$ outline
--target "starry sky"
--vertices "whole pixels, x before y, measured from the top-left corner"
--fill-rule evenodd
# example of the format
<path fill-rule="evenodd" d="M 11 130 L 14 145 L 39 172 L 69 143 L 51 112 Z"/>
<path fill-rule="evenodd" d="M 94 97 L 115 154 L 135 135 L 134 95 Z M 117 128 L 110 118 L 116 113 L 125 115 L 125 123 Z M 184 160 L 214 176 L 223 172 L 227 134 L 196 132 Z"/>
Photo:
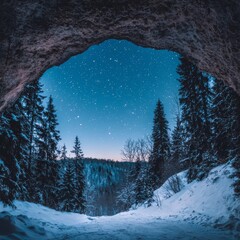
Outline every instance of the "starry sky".
<path fill-rule="evenodd" d="M 142 138 L 147 135 L 151 134 L 153 121 L 153 112 L 158 98 L 163 102 L 170 129 L 174 127 L 176 108 L 176 101 L 178 94 L 178 85 L 176 69 L 179 62 L 178 54 L 173 52 L 139 47 L 128 41 L 109 40 L 97 45 L 93 46 L 83 53 L 73 57 L 63 64 L 57 67 L 54 67 L 46 71 L 40 80 L 44 85 L 43 89 L 46 96 L 52 95 L 57 112 L 59 123 L 58 129 L 60 130 L 62 140 L 59 145 L 62 146 L 65 142 L 69 155 L 72 148 L 75 136 L 78 135 L 82 145 L 83 152 L 86 157 L 93 157 L 118 160 L 122 160 L 121 151 L 126 140 L 130 138 L 135 139 Z"/>

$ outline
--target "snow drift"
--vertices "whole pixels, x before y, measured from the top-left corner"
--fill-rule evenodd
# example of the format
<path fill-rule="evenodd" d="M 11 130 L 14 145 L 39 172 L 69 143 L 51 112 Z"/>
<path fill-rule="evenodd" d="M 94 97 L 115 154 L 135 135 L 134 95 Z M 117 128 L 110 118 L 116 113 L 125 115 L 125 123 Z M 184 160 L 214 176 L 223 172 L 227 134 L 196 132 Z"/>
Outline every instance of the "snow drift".
<path fill-rule="evenodd" d="M 190 220 L 196 223 L 211 224 L 218 227 L 224 227 L 240 231 L 240 200 L 234 195 L 234 191 L 232 185 L 234 181 L 232 177 L 234 169 L 231 166 L 231 161 L 229 163 L 219 166 L 211 170 L 207 178 L 201 181 L 194 181 L 188 184 L 186 177 L 186 171 L 176 175 L 180 178 L 181 191 L 177 193 L 174 193 L 169 185 L 169 179 L 158 189 L 154 193 L 154 201 L 153 206 L 149 209 L 159 206 L 159 214 L 166 217 L 174 215 L 185 220 Z"/>
<path fill-rule="evenodd" d="M 10 239 L 18 240 L 27 239 L 41 239 L 45 237 L 46 237 L 46 235 L 45 230 L 41 227 L 38 226 L 38 222 L 31 219 L 31 221 L 27 216 L 21 215 L 14 216 L 10 213 L 5 211 L 0 213 L 0 238 L 1 240 Z"/>
<path fill-rule="evenodd" d="M 195 181 L 189 184 L 186 182 L 186 172 L 177 173 L 181 183 L 181 191 L 175 194 L 169 187 L 169 181 L 165 182 L 162 187 L 155 191 L 154 196 L 154 201 L 150 207 L 141 206 L 134 210 L 132 210 L 108 217 L 89 217 L 85 215 L 77 214 L 73 213 L 59 212 L 40 205 L 26 202 L 14 201 L 17 209 L 13 209 L 9 207 L 4 207 L 0 204 L 0 240 L 13 239 L 89 239 L 159 239 L 165 235 L 165 239 L 207 239 L 238 239 L 240 230 L 240 211 L 239 200 L 234 195 L 232 186 L 234 179 L 231 177 L 233 170 L 230 163 L 215 167 L 209 174 L 207 178 L 199 182 Z M 213 226 L 224 229 L 220 230 L 207 226 Z"/>

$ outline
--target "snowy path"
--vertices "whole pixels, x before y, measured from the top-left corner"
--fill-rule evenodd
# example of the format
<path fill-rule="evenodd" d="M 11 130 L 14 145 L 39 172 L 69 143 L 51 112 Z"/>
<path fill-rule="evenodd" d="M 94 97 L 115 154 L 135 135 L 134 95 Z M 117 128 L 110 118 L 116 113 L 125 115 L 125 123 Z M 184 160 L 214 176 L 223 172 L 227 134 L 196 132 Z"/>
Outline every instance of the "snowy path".
<path fill-rule="evenodd" d="M 59 235 L 55 235 L 54 237 L 48 239 L 65 240 L 81 240 L 83 239 L 94 240 L 150 240 L 158 239 L 165 240 L 163 239 L 170 240 L 180 239 L 189 240 L 208 240 L 227 240 L 236 239 L 231 235 L 227 232 L 208 227 L 204 227 L 197 224 L 186 223 L 174 220 L 170 220 L 158 219 L 158 218 L 146 220 L 147 219 L 138 219 L 134 217 L 128 216 L 128 219 L 124 217 L 118 218 L 114 217 L 105 217 L 93 219 L 91 222 L 87 222 L 74 227 L 71 227 L 67 229 L 62 231 Z"/>
<path fill-rule="evenodd" d="M 62 212 L 56 211 L 38 204 L 16 201 L 14 203 L 18 209 L 7 208 L 0 204 L 0 240 L 11 240 L 15 239 L 28 240 L 135 240 L 222 240 L 229 240 L 240 239 L 240 209 L 239 200 L 234 197 L 232 186 L 233 180 L 231 177 L 232 171 L 231 167 L 227 164 L 218 167 L 212 170 L 207 178 L 202 181 L 186 184 L 184 178 L 184 171 L 178 175 L 186 185 L 183 189 L 169 198 L 164 198 L 165 192 L 165 184 L 154 193 L 161 198 L 161 204 L 154 202 L 151 207 L 146 207 L 142 206 L 134 210 L 123 212 L 113 216 L 91 217 L 82 214 Z M 215 229 L 214 225 L 223 226 L 228 227 L 231 231 Z"/>
<path fill-rule="evenodd" d="M 239 228 L 236 232 L 222 231 L 206 225 L 208 224 L 212 226 L 216 224 L 226 224 L 234 212 L 236 221 L 233 225 L 240 226 L 239 218 L 238 214 L 240 209 L 239 202 L 234 196 L 232 186 L 232 178 L 230 177 L 232 170 L 229 164 L 225 164 L 212 170 L 207 178 L 200 182 L 195 181 L 188 185 L 183 172 L 178 174 L 185 186 L 182 191 L 174 195 L 170 198 L 164 200 L 165 190 L 164 185 L 155 192 L 162 200 L 160 208 L 155 204 L 148 208 L 141 207 L 134 211 L 123 212 L 114 216 L 108 217 L 101 217 L 91 218 L 86 216 L 85 220 L 81 219 L 73 223 L 73 219 L 77 220 L 77 215 L 64 215 L 73 217 L 69 219 L 68 227 L 64 227 L 61 232 L 57 232 L 53 239 L 61 240 L 65 239 L 82 240 L 80 239 L 96 240 L 131 240 L 151 240 L 157 239 L 164 240 L 164 239 L 171 240 L 183 239 L 196 240 L 224 240 L 239 239 Z M 63 221 L 66 223 L 66 219 Z"/>

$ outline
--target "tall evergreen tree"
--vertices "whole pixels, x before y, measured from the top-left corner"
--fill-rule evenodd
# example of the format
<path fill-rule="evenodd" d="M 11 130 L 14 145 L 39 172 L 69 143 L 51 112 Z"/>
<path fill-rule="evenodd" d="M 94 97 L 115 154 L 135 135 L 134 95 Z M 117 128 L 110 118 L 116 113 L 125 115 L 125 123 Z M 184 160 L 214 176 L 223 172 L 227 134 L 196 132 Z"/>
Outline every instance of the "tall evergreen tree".
<path fill-rule="evenodd" d="M 223 82 L 218 80 L 214 80 L 213 91 L 212 117 L 213 121 L 213 134 L 212 138 L 213 143 L 214 153 L 216 156 L 218 162 L 222 163 L 227 161 L 229 157 L 229 152 L 231 148 L 232 140 L 232 114 L 233 110 L 232 101 L 232 95 L 233 93 L 230 88 L 226 86 Z"/>
<path fill-rule="evenodd" d="M 233 185 L 236 195 L 240 197 L 240 133 L 240 97 L 235 92 L 231 92 L 233 93 L 231 104 L 233 106 L 232 111 L 233 109 L 232 116 L 232 149 L 230 152 L 230 156 L 233 160 L 233 167 L 235 168 L 235 172 L 234 175 L 236 179 Z"/>
<path fill-rule="evenodd" d="M 78 208 L 77 212 L 81 213 L 85 213 L 86 205 L 85 192 L 85 188 L 86 186 L 84 173 L 83 156 L 84 158 L 83 152 L 81 148 L 81 144 L 77 135 L 75 138 L 73 149 L 71 152 L 75 154 L 75 181 L 76 195 L 75 197 L 78 201 Z"/>
<path fill-rule="evenodd" d="M 187 155 L 187 154 L 184 147 L 185 140 L 184 136 L 184 131 L 179 114 L 178 113 L 176 120 L 176 125 L 173 130 L 171 140 L 171 159 L 169 162 L 168 170 L 169 174 L 167 175 L 172 175 L 186 168 L 184 161 Z"/>
<path fill-rule="evenodd" d="M 0 200 L 5 204 L 12 205 L 13 200 L 17 198 L 21 193 L 26 192 L 24 189 L 26 185 L 20 185 L 19 183 L 20 179 L 22 183 L 24 183 L 25 177 L 25 172 L 24 172 L 26 164 L 25 160 L 26 158 L 26 147 L 28 140 L 24 134 L 25 130 L 25 117 L 23 111 L 22 99 L 21 98 L 16 101 L 13 107 L 3 113 L 0 118 L 0 159 L 1 163 L 0 172 L 0 194 Z"/>
<path fill-rule="evenodd" d="M 11 176 L 9 168 L 5 162 L 5 160 L 1 160 L 0 158 L 0 201 L 2 201 L 4 205 L 9 205 L 13 206 L 13 201 L 16 197 L 16 192 L 17 188 L 16 181 L 12 182 Z"/>
<path fill-rule="evenodd" d="M 27 149 L 27 160 L 26 173 L 27 179 L 26 183 L 28 191 L 28 196 L 27 200 L 34 201 L 35 188 L 34 184 L 35 180 L 35 171 L 36 155 L 37 151 L 36 146 L 37 139 L 39 138 L 39 127 L 40 129 L 43 117 L 43 112 L 44 108 L 43 105 L 43 101 L 45 97 L 41 94 L 43 93 L 42 86 L 39 81 L 36 81 L 26 86 L 26 90 L 24 92 L 24 97 L 23 101 L 27 123 L 27 128 L 26 135 L 29 140 L 29 143 Z"/>
<path fill-rule="evenodd" d="M 28 133 L 28 124 L 25 113 L 25 109 L 23 105 L 23 96 L 17 100 L 17 101 L 14 106 L 11 110 L 11 121 L 12 123 L 11 128 L 13 131 L 15 135 L 15 145 L 14 149 L 12 153 L 19 165 L 19 179 L 18 186 L 19 186 L 18 190 L 17 195 L 16 195 L 18 199 L 26 200 L 28 199 L 28 195 L 27 174 L 27 164 L 28 166 L 27 157 L 27 152 L 29 144 Z"/>
<path fill-rule="evenodd" d="M 58 164 L 56 160 L 57 156 L 56 151 L 57 153 L 57 145 L 60 139 L 59 131 L 57 129 L 57 124 L 58 126 L 56 111 L 54 106 L 52 97 L 50 95 L 47 105 L 46 109 L 43 114 L 43 117 L 41 127 L 39 127 L 39 138 L 37 142 L 39 153 L 38 151 L 37 170 L 36 168 L 37 176 L 37 180 L 40 193 L 42 189 L 42 193 L 39 197 L 41 198 L 37 201 L 42 201 L 43 204 L 48 206 L 54 208 L 56 204 L 56 191 L 58 180 L 58 172 L 59 174 Z"/>
<path fill-rule="evenodd" d="M 78 159 L 84 158 L 83 157 L 83 152 L 81 148 L 81 144 L 77 135 L 75 138 L 73 149 L 71 152 L 75 154 L 75 158 Z"/>
<path fill-rule="evenodd" d="M 232 159 L 233 163 L 235 170 L 234 176 L 237 178 L 234 184 L 235 193 L 240 196 L 240 134 L 240 98 L 231 88 L 227 86 L 221 81 L 215 79 L 213 87 L 213 91 L 214 95 L 213 100 L 212 114 L 213 120 L 213 133 L 214 151 L 217 157 L 218 162 L 222 163 Z"/>
<path fill-rule="evenodd" d="M 135 199 L 135 203 L 136 205 L 142 202 L 143 201 L 142 196 L 143 198 L 142 193 L 142 184 L 141 180 L 143 179 L 140 178 L 141 168 L 141 162 L 139 156 L 136 160 L 134 174 L 134 189 Z"/>
<path fill-rule="evenodd" d="M 69 160 L 64 173 L 63 178 L 60 184 L 59 189 L 59 200 L 60 204 L 59 209 L 62 211 L 72 212 L 76 212 L 78 209 L 78 201 L 76 198 L 76 194 L 75 177 L 75 173 L 73 165 L 72 165 Z"/>
<path fill-rule="evenodd" d="M 83 213 L 81 214 L 85 213 L 86 208 L 86 204 L 85 191 L 86 185 L 84 173 L 84 166 L 82 160 L 83 159 L 76 159 L 75 162 L 75 185 L 76 193 L 75 198 L 77 199 L 77 203 L 78 209 L 77 207 L 76 212 Z"/>
<path fill-rule="evenodd" d="M 3 113 L 0 119 L 0 143 L 1 141 L 0 148 L 0 201 L 7 205 L 12 205 L 13 201 L 16 197 L 16 193 L 18 189 L 18 187 L 17 183 L 19 180 L 19 167 L 18 162 L 14 155 L 13 156 L 14 146 L 16 139 L 15 135 L 11 127 L 11 119 L 10 119 L 4 114 Z"/>
<path fill-rule="evenodd" d="M 164 173 L 165 163 L 169 160 L 170 150 L 170 145 L 168 133 L 168 123 L 166 119 L 164 111 L 163 104 L 158 99 L 157 103 L 156 108 L 154 112 L 154 119 L 152 136 L 153 142 L 153 149 L 152 154 L 149 160 L 150 167 L 149 169 L 151 177 L 150 179 L 151 183 L 150 184 L 155 188 L 160 186 L 164 179 Z"/>
<path fill-rule="evenodd" d="M 67 158 L 67 149 L 65 144 L 64 144 L 61 150 L 60 160 L 61 159 L 62 160 L 66 160 Z"/>
<path fill-rule="evenodd" d="M 143 162 L 138 158 L 137 158 L 135 166 L 134 177 L 133 187 L 134 195 L 134 201 L 135 205 L 142 204 L 147 200 L 151 199 L 151 198 L 153 195 L 153 190 L 151 185 L 149 185 L 148 172 L 148 167 L 149 167 L 147 162 Z"/>
<path fill-rule="evenodd" d="M 198 69 L 185 58 L 181 57 L 180 60 L 180 64 L 178 67 L 177 71 L 180 76 L 179 80 L 180 84 L 180 90 L 179 90 L 182 119 L 186 133 L 187 144 L 189 158 L 188 159 L 189 164 L 188 179 L 190 181 L 197 179 L 201 180 L 208 172 L 212 166 L 211 149 L 211 136 L 210 105 L 211 93 L 209 85 L 208 78 L 201 73 Z"/>

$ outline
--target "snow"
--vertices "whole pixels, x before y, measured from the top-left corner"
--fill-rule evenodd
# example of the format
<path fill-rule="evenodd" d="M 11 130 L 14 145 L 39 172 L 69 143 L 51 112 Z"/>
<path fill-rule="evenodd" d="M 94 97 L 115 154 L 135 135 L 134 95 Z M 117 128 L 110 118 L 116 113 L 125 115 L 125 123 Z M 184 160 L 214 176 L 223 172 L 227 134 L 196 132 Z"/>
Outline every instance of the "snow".
<path fill-rule="evenodd" d="M 31 219 L 31 220 L 27 217 L 23 215 L 14 216 L 8 212 L 5 212 L 5 211 L 0 213 L 0 238 L 1 240 L 10 239 L 41 239 L 45 237 L 46 235 L 45 230 L 41 227 L 38 226 L 38 222 Z"/>
<path fill-rule="evenodd" d="M 0 240 L 15 239 L 63 239 L 96 239 L 100 240 L 105 239 L 125 239 L 202 239 L 239 239 L 239 201 L 234 197 L 232 187 L 233 179 L 230 177 L 233 171 L 230 164 L 225 164 L 212 170 L 207 178 L 200 182 L 194 182 L 187 184 L 184 172 L 178 174 L 183 184 L 183 189 L 170 197 L 166 192 L 167 181 L 160 189 L 155 191 L 161 201 L 161 206 L 155 202 L 149 207 L 142 206 L 134 210 L 123 212 L 113 216 L 91 217 L 84 215 L 72 213 L 59 212 L 40 205 L 26 202 L 15 201 L 16 210 L 0 205 Z M 4 217 L 10 219 L 7 223 L 7 227 L 2 227 Z M 214 224 L 224 229 L 213 228 Z M 231 231 L 227 230 L 227 226 Z"/>
<path fill-rule="evenodd" d="M 234 191 L 232 187 L 233 181 L 231 177 L 233 170 L 230 163 L 215 167 L 209 174 L 207 178 L 199 182 L 195 181 L 187 185 L 186 172 L 182 172 L 178 174 L 183 183 L 184 187 L 180 192 L 167 199 L 166 198 L 166 189 L 167 180 L 161 188 L 155 191 L 155 195 L 158 195 L 162 200 L 162 206 L 160 207 L 162 216 L 175 215 L 182 216 L 183 218 L 192 216 L 193 214 L 195 219 L 195 223 L 197 221 L 196 217 L 201 215 L 197 222 L 206 222 L 209 218 L 208 222 L 215 223 L 225 223 L 233 216 L 236 218 L 240 219 L 240 207 L 239 200 L 234 195 Z"/>

